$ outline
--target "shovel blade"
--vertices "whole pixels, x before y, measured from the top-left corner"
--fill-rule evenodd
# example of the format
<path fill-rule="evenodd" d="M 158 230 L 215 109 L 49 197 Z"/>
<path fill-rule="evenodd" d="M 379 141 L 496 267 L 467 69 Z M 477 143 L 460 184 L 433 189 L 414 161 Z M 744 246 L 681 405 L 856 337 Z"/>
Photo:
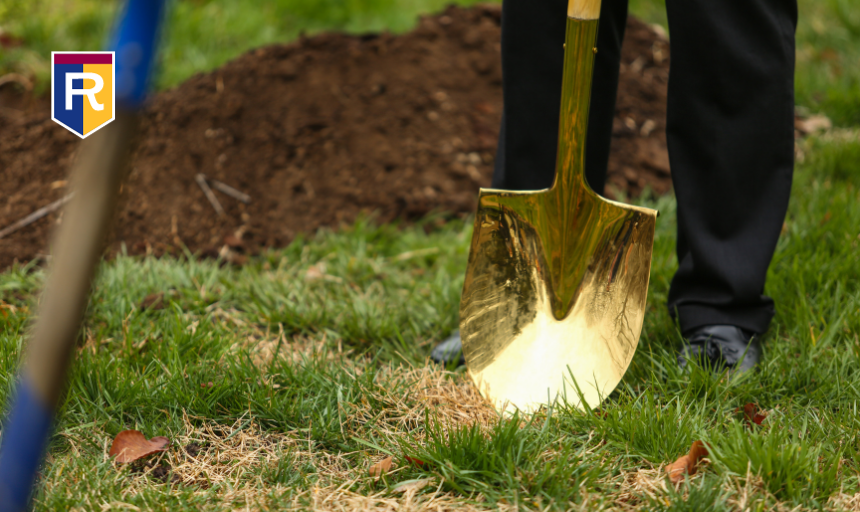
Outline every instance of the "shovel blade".
<path fill-rule="evenodd" d="M 561 397 L 569 404 L 582 408 L 595 406 L 619 384 L 635 352 L 643 324 L 657 211 L 605 200 L 579 181 L 572 188 L 525 192 L 481 189 L 460 310 L 463 351 L 469 371 L 480 392 L 502 410 L 512 407 L 530 412 Z"/>

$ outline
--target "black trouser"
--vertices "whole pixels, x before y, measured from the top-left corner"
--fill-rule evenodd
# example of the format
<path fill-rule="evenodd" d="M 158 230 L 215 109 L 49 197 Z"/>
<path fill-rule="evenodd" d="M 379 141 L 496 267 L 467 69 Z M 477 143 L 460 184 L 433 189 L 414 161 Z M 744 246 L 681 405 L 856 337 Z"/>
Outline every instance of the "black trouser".
<path fill-rule="evenodd" d="M 684 331 L 711 324 L 729 324 L 760 333 L 766 330 L 774 314 L 773 300 L 763 294 L 765 279 L 787 209 L 793 170 L 793 137 L 796 0 L 666 0 L 671 38 L 671 65 L 668 95 L 667 136 L 671 170 L 678 205 L 677 270 L 670 288 L 668 306 Z M 550 187 L 554 176 L 566 22 L 567 0 L 503 0 L 502 53 L 504 88 L 504 111 L 493 183 L 498 188 L 525 190 Z M 603 0 L 586 149 L 586 178 L 598 194 L 604 190 L 618 83 L 621 47 L 627 16 L 627 0 Z"/>

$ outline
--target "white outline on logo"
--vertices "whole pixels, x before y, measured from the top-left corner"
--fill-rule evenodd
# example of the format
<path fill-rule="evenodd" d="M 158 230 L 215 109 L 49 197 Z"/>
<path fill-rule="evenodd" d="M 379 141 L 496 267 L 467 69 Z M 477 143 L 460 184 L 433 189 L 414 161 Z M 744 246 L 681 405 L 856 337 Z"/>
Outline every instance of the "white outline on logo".
<path fill-rule="evenodd" d="M 116 80 L 116 58 L 115 51 L 52 51 L 51 62 L 51 117 L 53 121 L 67 129 L 67 130 L 83 139 L 96 132 L 116 119 L 116 96 L 115 92 Z M 111 83 L 112 87 L 111 94 L 112 117 L 86 134 L 82 135 L 62 122 L 55 117 L 55 96 L 54 55 L 61 54 L 83 54 L 81 53 L 92 54 L 108 54 L 112 55 L 112 71 L 113 75 Z"/>

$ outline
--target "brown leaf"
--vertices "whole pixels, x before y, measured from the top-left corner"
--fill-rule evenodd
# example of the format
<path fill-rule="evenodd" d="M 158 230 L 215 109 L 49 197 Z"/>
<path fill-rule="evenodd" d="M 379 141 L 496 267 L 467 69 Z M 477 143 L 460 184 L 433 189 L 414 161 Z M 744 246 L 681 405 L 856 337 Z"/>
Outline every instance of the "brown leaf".
<path fill-rule="evenodd" d="M 392 458 L 393 457 L 389 456 L 384 459 L 371 466 L 369 470 L 369 473 L 371 476 L 378 477 L 386 473 L 390 470 L 392 463 Z"/>
<path fill-rule="evenodd" d="M 110 457 L 116 455 L 116 461 L 122 463 L 127 463 L 135 461 L 152 454 L 165 451 L 170 442 L 166 437 L 157 437 L 147 440 L 143 434 L 136 430 L 127 430 L 119 433 L 115 438 L 109 452 Z"/>
<path fill-rule="evenodd" d="M 148 309 L 157 310 L 164 309 L 164 304 L 163 300 L 164 292 L 159 292 L 148 295 L 142 300 L 140 304 L 139 309 L 144 310 Z"/>
<path fill-rule="evenodd" d="M 15 37 L 0 30 L 0 47 L 5 48 L 11 48 L 23 45 L 23 39 Z"/>
<path fill-rule="evenodd" d="M 692 445 L 688 454 L 682 456 L 674 462 L 666 467 L 667 474 L 671 482 L 676 483 L 683 481 L 686 475 L 694 475 L 697 473 L 701 460 L 709 454 L 705 445 L 701 440 L 696 440 Z"/>
<path fill-rule="evenodd" d="M 763 411 L 759 411 L 758 405 L 753 403 L 747 403 L 744 407 L 744 417 L 748 423 L 754 423 L 757 425 L 761 426 L 763 421 L 767 416 L 767 412 Z"/>
<path fill-rule="evenodd" d="M 405 460 L 409 462 L 418 466 L 423 466 L 427 463 L 419 459 L 408 456 L 404 456 Z"/>

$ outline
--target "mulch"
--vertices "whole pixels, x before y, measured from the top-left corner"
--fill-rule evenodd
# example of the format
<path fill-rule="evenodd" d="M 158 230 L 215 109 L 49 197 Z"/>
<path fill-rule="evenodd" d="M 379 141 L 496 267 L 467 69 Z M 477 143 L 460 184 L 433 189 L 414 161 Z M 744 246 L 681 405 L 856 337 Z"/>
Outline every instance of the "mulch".
<path fill-rule="evenodd" d="M 378 222 L 411 221 L 435 211 L 461 216 L 474 212 L 478 187 L 489 185 L 501 112 L 500 10 L 493 5 L 466 9 L 451 7 L 439 15 L 423 17 L 414 31 L 403 35 L 373 34 L 363 36 L 325 34 L 253 50 L 209 73 L 194 76 L 178 87 L 153 96 L 144 114 L 139 146 L 134 155 L 108 250 L 111 255 L 124 245 L 130 254 L 180 254 L 184 248 L 205 256 L 231 249 L 230 254 L 251 254 L 268 247 L 284 247 L 299 234 L 351 223 L 361 214 L 374 213 Z M 610 194 L 637 195 L 647 188 L 660 195 L 671 189 L 665 133 L 665 112 L 669 59 L 668 40 L 647 25 L 632 18 L 628 21 L 608 178 Z M 0 229 L 67 194 L 66 174 L 79 146 L 79 139 L 50 120 L 48 102 L 11 93 L 14 84 L 0 87 Z M 46 255 L 51 229 L 63 218 L 60 211 L 0 240 L 0 269 Z M 218 217 L 194 178 L 199 172 L 250 195 L 248 205 L 215 191 L 227 215 Z"/>

